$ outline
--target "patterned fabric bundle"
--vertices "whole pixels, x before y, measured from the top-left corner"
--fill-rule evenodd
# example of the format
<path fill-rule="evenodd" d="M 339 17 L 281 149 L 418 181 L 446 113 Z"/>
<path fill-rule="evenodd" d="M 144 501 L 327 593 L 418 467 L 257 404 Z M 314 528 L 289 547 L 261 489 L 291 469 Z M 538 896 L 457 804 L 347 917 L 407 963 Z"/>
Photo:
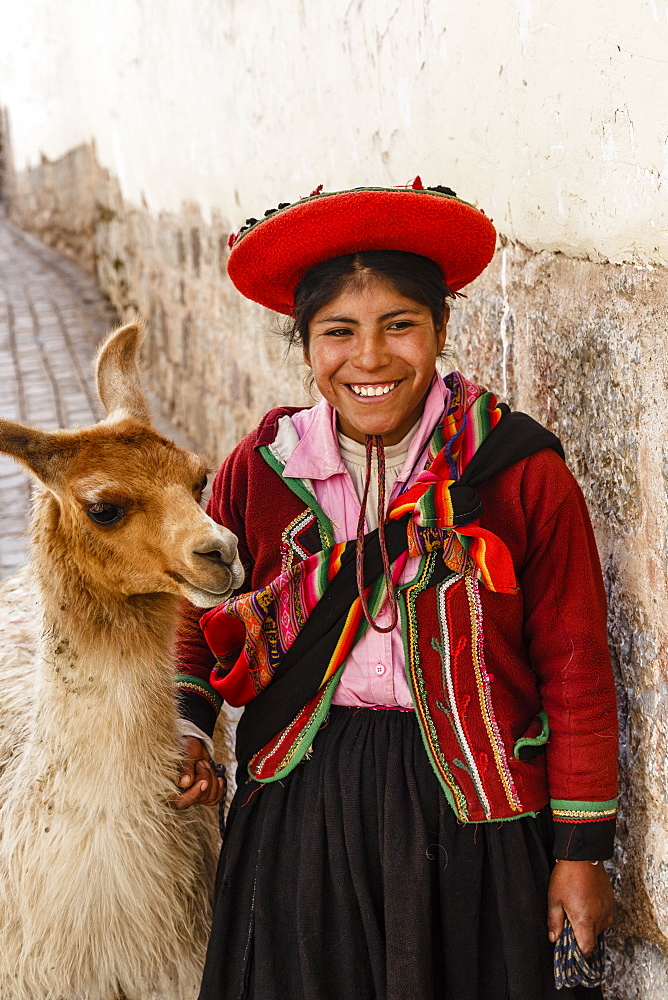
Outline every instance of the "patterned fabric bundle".
<path fill-rule="evenodd" d="M 211 675 L 211 683 L 228 703 L 235 706 L 245 705 L 266 688 L 271 681 L 278 665 L 321 598 L 340 565 L 341 558 L 348 543 L 340 543 L 310 557 L 279 576 L 264 588 L 232 599 L 206 613 L 201 620 L 201 627 L 218 662 Z M 351 606 L 340 640 L 324 674 L 321 686 L 325 685 L 343 663 L 350 649 L 368 628 L 359 598 Z M 378 615 L 386 596 L 385 580 L 381 576 L 367 591 L 368 606 L 372 616 Z M 392 580 L 396 586 L 409 555 L 405 551 L 392 566 Z"/>
<path fill-rule="evenodd" d="M 508 409 L 499 405 L 495 396 L 454 372 L 445 381 L 452 394 L 448 413 L 432 435 L 425 467 L 415 484 L 392 503 L 387 516 L 391 522 L 408 516 L 407 546 L 392 566 L 392 583 L 397 585 L 409 556 L 419 556 L 441 548 L 445 564 L 456 573 L 476 577 L 490 590 L 513 594 L 517 588 L 511 557 L 503 541 L 475 523 L 481 512 L 480 500 L 474 490 L 458 483 L 466 465 Z M 277 667 L 341 566 L 342 557 L 349 543 L 339 543 L 303 560 L 259 590 L 238 596 L 204 614 L 200 625 L 218 661 L 210 681 L 228 703 L 237 706 L 247 704 L 270 684 Z M 352 603 L 341 636 L 320 681 L 321 689 L 338 673 L 354 643 L 365 633 L 367 626 L 359 597 Z M 387 597 L 387 584 L 382 575 L 365 591 L 371 617 L 376 616 Z"/>
<path fill-rule="evenodd" d="M 399 519 L 409 512 L 408 555 L 422 555 L 436 548 L 443 548 L 443 558 L 448 568 L 459 574 L 477 577 L 489 590 L 513 594 L 517 588 L 512 561 L 506 546 L 497 537 L 478 526 L 475 521 L 483 511 L 477 493 L 469 487 L 460 485 L 458 481 L 469 462 L 481 444 L 502 418 L 503 412 L 494 395 L 469 382 L 458 373 L 453 373 L 445 380 L 452 392 L 452 401 L 444 421 L 437 427 L 429 446 L 429 455 L 424 471 L 411 488 L 395 499 L 388 512 L 389 520 Z"/>
<path fill-rule="evenodd" d="M 583 955 L 576 941 L 572 926 L 566 917 L 564 928 L 555 945 L 554 962 L 555 985 L 557 989 L 576 987 L 580 985 L 592 989 L 601 985 L 603 981 L 604 965 L 604 939 L 603 934 L 599 935 L 593 950 L 588 958 Z"/>

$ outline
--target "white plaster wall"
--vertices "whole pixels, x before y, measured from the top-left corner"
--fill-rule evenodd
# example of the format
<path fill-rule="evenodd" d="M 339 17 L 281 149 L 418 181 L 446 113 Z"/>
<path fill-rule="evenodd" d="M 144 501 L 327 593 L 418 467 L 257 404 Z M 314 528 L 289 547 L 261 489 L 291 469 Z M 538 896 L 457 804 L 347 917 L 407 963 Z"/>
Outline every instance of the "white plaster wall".
<path fill-rule="evenodd" d="M 153 211 L 178 210 L 184 201 L 197 202 L 206 215 L 217 209 L 235 226 L 273 205 L 305 194 L 322 181 L 327 189 L 366 183 L 401 184 L 419 172 L 427 183 L 445 183 L 486 209 L 505 237 L 531 247 L 601 260 L 668 264 L 668 0 L 178 0 L 20 0 L 0 0 L 0 103 L 8 108 L 15 166 L 19 170 L 94 138 L 100 162 L 119 178 L 125 199 Z"/>

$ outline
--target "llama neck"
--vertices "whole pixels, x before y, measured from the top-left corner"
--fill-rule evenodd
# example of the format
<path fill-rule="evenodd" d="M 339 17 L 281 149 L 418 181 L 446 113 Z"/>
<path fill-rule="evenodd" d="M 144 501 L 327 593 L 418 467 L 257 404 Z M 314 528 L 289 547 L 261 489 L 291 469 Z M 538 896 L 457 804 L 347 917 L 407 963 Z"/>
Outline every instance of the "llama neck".
<path fill-rule="evenodd" d="M 47 671 L 67 674 L 72 680 L 81 683 L 93 673 L 95 680 L 122 687 L 137 680 L 136 674 L 140 669 L 152 685 L 167 671 L 170 684 L 174 633 L 177 620 L 177 598 L 167 594 L 132 596 L 112 601 L 100 600 L 79 590 L 68 595 L 65 587 L 56 595 L 42 597 L 43 628 L 41 649 Z"/>
<path fill-rule="evenodd" d="M 176 718 L 173 683 L 173 639 L 178 616 L 178 599 L 170 594 L 124 596 L 97 589 L 64 552 L 59 560 L 38 560 L 36 567 L 42 598 L 43 624 L 36 690 L 35 735 L 51 744 L 63 744 L 87 732 L 101 754 L 114 757 L 127 752 L 122 741 L 131 740 L 134 754 L 150 755 L 174 745 Z"/>

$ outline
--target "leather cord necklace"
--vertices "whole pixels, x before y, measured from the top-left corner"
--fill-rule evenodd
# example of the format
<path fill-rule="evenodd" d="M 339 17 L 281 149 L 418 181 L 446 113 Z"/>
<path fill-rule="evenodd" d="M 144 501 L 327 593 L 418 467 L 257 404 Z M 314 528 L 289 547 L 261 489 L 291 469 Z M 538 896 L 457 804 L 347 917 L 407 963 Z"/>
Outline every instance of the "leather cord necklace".
<path fill-rule="evenodd" d="M 366 461 L 366 469 L 365 484 L 357 527 L 356 542 L 356 580 L 358 593 L 365 618 L 371 628 L 378 633 L 387 633 L 393 630 L 398 622 L 398 605 L 396 591 L 392 578 L 385 536 L 385 457 L 382 437 L 377 435 L 365 435 Z M 387 626 L 381 626 L 374 621 L 369 609 L 364 586 L 364 551 L 365 517 L 372 473 L 373 453 L 375 447 L 377 458 L 378 510 L 378 535 L 382 561 L 383 573 L 386 584 L 391 615 L 391 623 Z"/>

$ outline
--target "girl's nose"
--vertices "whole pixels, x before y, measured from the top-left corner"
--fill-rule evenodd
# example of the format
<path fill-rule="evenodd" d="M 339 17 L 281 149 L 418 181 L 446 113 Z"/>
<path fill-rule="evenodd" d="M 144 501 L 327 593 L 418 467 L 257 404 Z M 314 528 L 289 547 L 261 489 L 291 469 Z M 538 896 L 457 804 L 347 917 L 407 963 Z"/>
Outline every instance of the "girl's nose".
<path fill-rule="evenodd" d="M 366 335 L 361 334 L 356 340 L 355 348 L 351 359 L 354 366 L 361 370 L 369 372 L 385 366 L 390 362 L 390 353 L 385 338 L 372 335 Z"/>

